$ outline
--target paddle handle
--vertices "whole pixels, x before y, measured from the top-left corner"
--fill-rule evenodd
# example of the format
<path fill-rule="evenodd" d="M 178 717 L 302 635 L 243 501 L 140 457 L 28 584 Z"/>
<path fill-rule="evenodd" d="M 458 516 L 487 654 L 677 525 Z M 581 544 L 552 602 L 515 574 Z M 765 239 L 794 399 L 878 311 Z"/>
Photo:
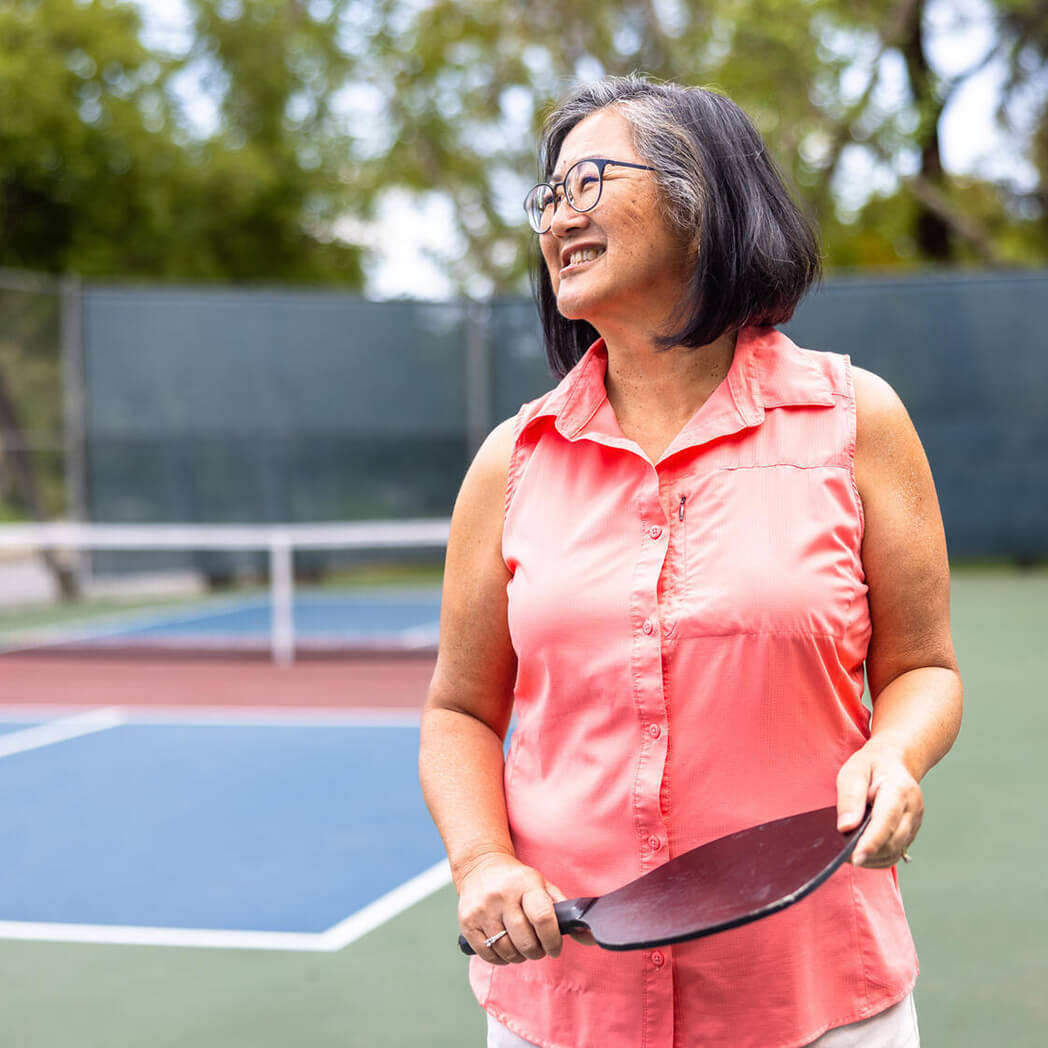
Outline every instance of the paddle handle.
<path fill-rule="evenodd" d="M 596 899 L 590 897 L 564 900 L 555 904 L 554 909 L 560 931 L 564 934 L 588 929 L 582 917 Z M 475 952 L 463 935 L 459 935 L 458 944 L 462 953 L 473 956 Z"/>

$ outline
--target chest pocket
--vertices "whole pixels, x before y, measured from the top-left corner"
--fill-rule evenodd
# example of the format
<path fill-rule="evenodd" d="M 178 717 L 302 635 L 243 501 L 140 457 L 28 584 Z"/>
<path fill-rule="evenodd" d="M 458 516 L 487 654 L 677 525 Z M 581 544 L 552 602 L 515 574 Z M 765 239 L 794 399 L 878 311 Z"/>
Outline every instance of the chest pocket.
<path fill-rule="evenodd" d="M 861 531 L 854 490 L 847 470 L 833 466 L 803 468 L 789 465 L 721 469 L 679 488 L 677 510 L 671 521 L 673 548 L 666 564 L 665 592 L 671 595 L 671 613 L 680 636 L 702 636 L 738 633 L 797 632 L 840 636 L 855 616 L 857 602 L 865 602 L 865 588 L 860 557 Z"/>

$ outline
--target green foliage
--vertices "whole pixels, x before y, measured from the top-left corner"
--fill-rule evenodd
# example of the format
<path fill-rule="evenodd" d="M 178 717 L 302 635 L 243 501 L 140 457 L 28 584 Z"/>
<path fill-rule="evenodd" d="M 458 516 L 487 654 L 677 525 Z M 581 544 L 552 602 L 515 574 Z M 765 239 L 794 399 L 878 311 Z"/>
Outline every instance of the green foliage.
<path fill-rule="evenodd" d="M 980 0 L 956 8 L 937 0 L 615 0 L 534 0 L 526 5 L 497 0 L 187 0 L 193 41 L 185 53 L 165 54 L 142 44 L 140 12 L 129 0 L 11 0 L 0 9 L 0 265 L 95 275 L 226 281 L 332 282 L 359 288 L 377 205 L 390 190 L 450 200 L 455 224 L 447 233 L 449 273 L 457 286 L 481 293 L 521 289 L 531 249 L 518 204 L 535 172 L 534 142 L 545 110 L 579 78 L 635 71 L 722 89 L 752 113 L 779 162 L 824 230 L 829 265 L 906 265 L 937 260 L 1036 263 L 1046 259 L 1048 152 L 1048 21 L 1036 0 Z M 1007 70 L 1000 115 L 1040 182 L 1035 186 L 953 178 L 942 170 L 937 132 L 954 94 L 979 67 L 945 76 L 928 60 L 933 36 L 969 14 L 992 21 L 993 37 L 987 57 Z M 202 125 L 192 111 L 203 100 L 217 118 Z"/>
<path fill-rule="evenodd" d="M 185 57 L 151 52 L 142 44 L 140 14 L 132 3 L 97 0 L 18 0 L 0 10 L 0 266 L 97 276 L 133 276 L 199 280 L 269 280 L 340 283 L 358 287 L 362 280 L 359 248 L 335 240 L 328 221 L 353 199 L 344 183 L 339 143 L 330 126 L 327 101 L 349 73 L 349 64 L 336 47 L 330 19 L 312 18 L 303 4 L 254 1 L 239 20 L 221 16 L 222 4 L 196 2 L 196 47 Z M 172 80 L 205 57 L 214 82 L 227 82 L 219 130 L 201 139 L 183 116 Z M 334 19 L 344 5 L 331 4 Z"/>
<path fill-rule="evenodd" d="M 462 257 L 451 265 L 461 286 L 475 286 L 479 276 L 495 292 L 520 288 L 528 259 L 528 234 L 520 229 L 519 200 L 535 175 L 534 143 L 543 114 L 553 99 L 580 78 L 640 69 L 661 78 L 711 86 L 730 95 L 754 116 L 774 155 L 823 229 L 829 266 L 910 266 L 932 262 L 1043 263 L 1048 256 L 1045 224 L 1048 207 L 1043 190 L 1022 196 L 995 182 L 951 178 L 942 171 L 937 135 L 948 103 L 967 75 L 950 80 L 934 71 L 927 56 L 934 27 L 927 0 L 716 0 L 654 4 L 641 0 L 580 0 L 570 5 L 540 0 L 523 7 L 500 0 L 465 3 L 441 0 L 422 6 L 385 0 L 368 55 L 369 75 L 387 97 L 388 145 L 376 162 L 400 184 L 422 194 L 436 185 L 454 201 Z M 987 0 L 986 12 L 996 18 L 993 57 L 1010 62 L 1016 94 L 1044 81 L 1044 18 L 1028 0 Z M 1042 107 L 1034 157 L 1044 185 L 1048 117 Z M 889 73 L 903 71 L 902 96 Z M 1023 151 L 1023 135 L 1017 134 L 1017 156 Z"/>

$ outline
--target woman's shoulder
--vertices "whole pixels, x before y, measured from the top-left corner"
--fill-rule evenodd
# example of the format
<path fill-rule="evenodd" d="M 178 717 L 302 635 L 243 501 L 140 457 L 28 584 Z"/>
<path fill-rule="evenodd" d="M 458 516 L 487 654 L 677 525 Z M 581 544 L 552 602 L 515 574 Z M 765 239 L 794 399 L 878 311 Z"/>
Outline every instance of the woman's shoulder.
<path fill-rule="evenodd" d="M 912 425 L 905 407 L 899 395 L 887 381 L 873 372 L 853 365 L 851 369 L 856 408 L 857 426 L 869 435 L 885 428 L 890 429 Z"/>
<path fill-rule="evenodd" d="M 906 488 L 927 472 L 927 461 L 918 435 L 902 399 L 885 379 L 865 369 L 852 368 L 855 394 L 855 471 L 861 494 L 866 499 L 875 487 Z"/>
<path fill-rule="evenodd" d="M 501 488 L 505 486 L 519 423 L 517 416 L 511 416 L 494 427 L 482 443 L 475 456 L 469 472 L 479 475 L 477 478 Z"/>

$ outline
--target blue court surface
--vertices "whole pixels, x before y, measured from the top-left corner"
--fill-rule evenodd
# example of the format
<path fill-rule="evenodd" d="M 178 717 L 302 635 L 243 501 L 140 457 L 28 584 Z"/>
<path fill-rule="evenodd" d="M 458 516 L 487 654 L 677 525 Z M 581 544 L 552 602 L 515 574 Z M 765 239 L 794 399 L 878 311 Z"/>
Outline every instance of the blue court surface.
<path fill-rule="evenodd" d="M 422 802 L 416 771 L 418 725 L 413 718 L 355 718 L 349 715 L 266 718 L 266 713 L 219 720 L 205 714 L 152 716 L 148 712 L 104 710 L 34 722 L 0 714 L 0 794 L 7 799 L 0 816 L 0 937 L 287 949 L 337 949 L 448 882 L 441 843 Z"/>

